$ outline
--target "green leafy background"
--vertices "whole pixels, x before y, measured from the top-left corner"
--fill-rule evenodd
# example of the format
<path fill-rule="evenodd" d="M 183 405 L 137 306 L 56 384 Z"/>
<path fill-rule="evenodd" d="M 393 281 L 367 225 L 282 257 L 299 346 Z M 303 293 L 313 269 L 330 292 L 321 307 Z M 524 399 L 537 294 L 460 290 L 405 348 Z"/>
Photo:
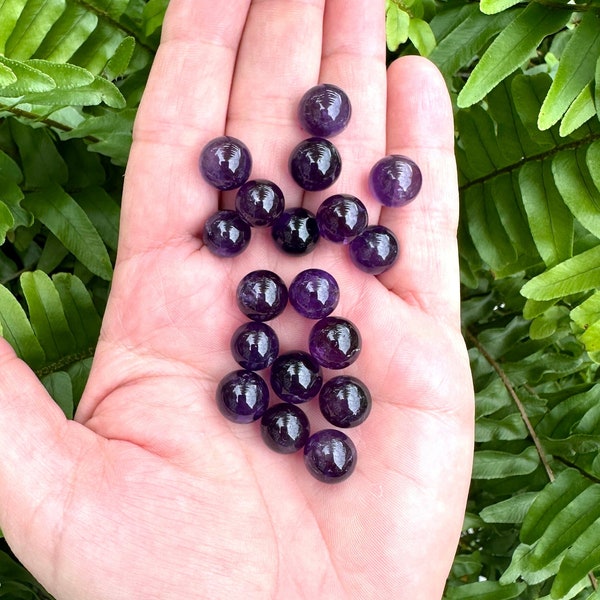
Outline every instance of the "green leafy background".
<path fill-rule="evenodd" d="M 463 332 L 469 348 L 476 393 L 476 444 L 471 490 L 462 534 L 444 596 L 448 600 L 572 599 L 600 600 L 596 578 L 600 571 L 600 395 L 600 193 L 600 2 L 486 0 L 476 3 L 463 0 L 387 0 L 387 41 L 390 60 L 402 54 L 419 53 L 429 57 L 443 72 L 454 103 L 461 209 L 459 234 Z M 167 0 L 0 0 L 0 325 L 3 335 L 31 366 L 67 416 L 71 417 L 86 383 L 111 279 L 117 242 L 122 179 L 130 145 L 132 124 L 158 43 Z M 50 598 L 0 540 L 0 597 L 28 600 Z"/>

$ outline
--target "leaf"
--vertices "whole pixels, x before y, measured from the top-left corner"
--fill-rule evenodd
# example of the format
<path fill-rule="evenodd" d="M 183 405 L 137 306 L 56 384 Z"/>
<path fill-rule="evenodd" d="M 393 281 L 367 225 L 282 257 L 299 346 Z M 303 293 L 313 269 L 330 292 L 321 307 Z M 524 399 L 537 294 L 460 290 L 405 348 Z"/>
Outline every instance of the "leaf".
<path fill-rule="evenodd" d="M 564 508 L 581 493 L 592 485 L 590 481 L 582 477 L 577 470 L 569 468 L 559 474 L 554 482 L 547 485 L 537 496 L 526 515 L 520 531 L 521 542 L 531 545 L 537 541 L 547 529 L 554 516 Z"/>
<path fill-rule="evenodd" d="M 18 97 L 24 94 L 32 92 L 45 92 L 54 89 L 56 85 L 53 79 L 41 71 L 28 65 L 23 62 L 12 60 L 0 55 L 0 64 L 7 68 L 13 73 L 16 78 L 13 83 L 6 85 L 0 89 L 0 96 L 13 97 Z"/>
<path fill-rule="evenodd" d="M 526 589 L 525 583 L 516 583 L 504 584 L 494 581 L 480 581 L 478 582 L 465 584 L 458 587 L 449 587 L 444 596 L 444 600 L 510 600 L 518 598 Z"/>
<path fill-rule="evenodd" d="M 100 331 L 101 319 L 94 305 L 91 297 L 83 282 L 73 275 L 66 273 L 59 273 L 52 276 L 52 280 L 59 294 L 65 314 L 76 343 L 74 349 L 86 353 L 96 346 Z"/>
<path fill-rule="evenodd" d="M 481 518 L 486 522 L 491 523 L 522 523 L 526 514 L 533 502 L 538 496 L 538 492 L 526 492 L 486 507 L 480 513 Z"/>
<path fill-rule="evenodd" d="M 37 337 L 44 350 L 49 361 L 57 361 L 73 352 L 75 341 L 67 322 L 58 292 L 48 276 L 40 271 L 22 273 L 20 281 L 29 309 L 31 323 Z"/>
<path fill-rule="evenodd" d="M 5 46 L 5 52 L 8 57 L 18 60 L 28 59 L 33 55 L 56 20 L 60 17 L 66 6 L 65 0 L 29 0 L 24 7 Z"/>
<path fill-rule="evenodd" d="M 480 7 L 481 12 L 485 14 L 490 15 L 498 13 L 503 11 L 519 3 L 520 0 L 481 0 Z"/>
<path fill-rule="evenodd" d="M 587 85 L 575 99 L 566 112 L 561 122 L 559 132 L 561 136 L 565 137 L 570 135 L 590 119 L 596 114 L 596 109 L 592 93 L 591 86 Z"/>
<path fill-rule="evenodd" d="M 10 209 L 4 202 L 0 201 L 0 244 L 4 243 L 7 233 L 14 227 L 15 223 L 13 215 Z"/>
<path fill-rule="evenodd" d="M 96 9 L 101 14 L 106 14 L 114 19 L 118 20 L 126 10 L 129 2 L 129 0 L 86 0 L 88 4 Z"/>
<path fill-rule="evenodd" d="M 117 50 L 125 35 L 109 23 L 101 19 L 94 30 L 73 55 L 70 59 L 71 62 L 85 68 L 95 75 L 100 75 L 103 71 L 107 63 Z"/>
<path fill-rule="evenodd" d="M 559 30 L 566 25 L 571 16 L 569 11 L 551 10 L 536 3 L 530 3 L 495 39 L 480 59 L 460 93 L 457 99 L 457 103 L 460 108 L 471 106 L 479 101 L 500 82 L 522 65 L 536 49 L 543 38 Z"/>
<path fill-rule="evenodd" d="M 596 246 L 551 268 L 530 280 L 523 287 L 521 292 L 525 297 L 537 300 L 549 300 L 562 297 L 600 287 L 600 246 Z"/>
<path fill-rule="evenodd" d="M 44 73 L 52 78 L 58 88 L 66 90 L 88 85 L 94 81 L 94 76 L 87 70 L 74 65 L 57 63 L 46 60 L 36 59 L 32 59 L 23 63 L 26 65 L 34 68 Z"/>
<path fill-rule="evenodd" d="M 9 342 L 19 357 L 25 361 L 31 368 L 36 369 L 40 368 L 46 361 L 45 353 L 37 339 L 25 312 L 17 300 L 9 290 L 5 286 L 0 286 L 0 323 L 3 337 Z"/>
<path fill-rule="evenodd" d="M 515 413 L 498 420 L 482 417 L 476 421 L 475 438 L 475 442 L 485 442 L 503 440 L 525 439 L 528 434 L 522 419 L 519 414 Z"/>
<path fill-rule="evenodd" d="M 108 247 L 116 251 L 117 249 L 119 230 L 120 208 L 113 198 L 102 188 L 98 187 L 91 187 L 73 196 L 81 207 L 82 207 Z"/>
<path fill-rule="evenodd" d="M 600 32 L 597 15 L 593 12 L 583 14 L 578 26 L 574 28 L 572 35 L 563 52 L 554 79 L 540 110 L 538 121 L 538 125 L 541 130 L 545 130 L 559 121 L 571 104 L 594 77 L 596 65 L 600 51 Z"/>
<path fill-rule="evenodd" d="M 430 26 L 427 22 L 421 19 L 414 17 L 410 19 L 408 31 L 408 36 L 410 40 L 417 49 L 421 56 L 429 56 L 429 55 L 435 47 L 436 41 Z"/>
<path fill-rule="evenodd" d="M 528 447 L 519 454 L 514 454 L 507 452 L 491 450 L 483 450 L 475 452 L 473 466 L 472 479 L 498 479 L 506 477 L 512 477 L 520 475 L 525 475 L 533 473 L 539 465 L 539 457 L 534 447 Z"/>
<path fill-rule="evenodd" d="M 596 187 L 587 169 L 585 148 L 577 150 L 565 150 L 557 154 L 552 162 L 552 171 L 556 185 L 566 204 L 580 224 L 596 236 L 600 238 L 600 191 Z"/>
<path fill-rule="evenodd" d="M 397 50 L 399 46 L 408 40 L 410 17 L 408 13 L 400 8 L 395 2 L 390 2 L 386 12 L 386 37 L 388 49 L 393 52 Z"/>
<path fill-rule="evenodd" d="M 429 57 L 447 77 L 451 76 L 463 66 L 469 64 L 490 39 L 505 28 L 515 17 L 512 11 L 504 13 L 496 18 L 491 19 L 478 10 L 477 4 L 461 6 L 459 21 L 445 37 L 439 37 L 437 45 L 432 51 Z M 440 20 L 437 16 L 431 23 L 432 27 Z"/>
<path fill-rule="evenodd" d="M 556 187 L 549 160 L 524 163 L 519 173 L 519 182 L 524 207 L 527 214 L 532 235 L 538 251 L 547 266 L 551 266 L 572 255 L 573 231 L 573 217 L 565 205 Z"/>
<path fill-rule="evenodd" d="M 125 73 L 133 55 L 135 47 L 135 37 L 129 36 L 124 38 L 113 55 L 108 61 L 105 68 L 105 75 L 108 80 L 113 80 Z"/>
<path fill-rule="evenodd" d="M 0 63 L 0 88 L 5 88 L 17 82 L 17 77 L 15 73 L 9 67 L 5 65 Z"/>
<path fill-rule="evenodd" d="M 0 0 L 0 55 L 5 54 L 5 46 L 6 42 L 13 30 L 28 0 Z"/>
<path fill-rule="evenodd" d="M 73 392 L 71 380 L 67 373 L 60 371 L 48 374 L 40 380 L 50 395 L 63 411 L 68 419 L 72 419 L 74 411 Z"/>
<path fill-rule="evenodd" d="M 98 23 L 97 15 L 83 7 L 69 2 L 65 10 L 41 43 L 36 53 L 36 57 L 57 63 L 64 63 L 68 61 L 95 29 Z"/>
<path fill-rule="evenodd" d="M 145 20 L 144 31 L 145 35 L 149 36 L 161 27 L 168 4 L 168 0 L 149 0 L 144 8 L 144 22 Z"/>
<path fill-rule="evenodd" d="M 112 278 L 112 266 L 106 249 L 98 233 L 81 207 L 60 187 L 55 185 L 47 187 L 42 191 L 26 195 L 22 205 L 32 212 L 74 255 L 77 259 L 93 273 L 107 280 Z"/>
<path fill-rule="evenodd" d="M 48 129 L 29 127 L 11 119 L 10 127 L 13 138 L 18 147 L 24 174 L 25 187 L 31 189 L 37 189 L 58 183 L 66 183 L 68 176 L 67 167 L 56 147 Z"/>

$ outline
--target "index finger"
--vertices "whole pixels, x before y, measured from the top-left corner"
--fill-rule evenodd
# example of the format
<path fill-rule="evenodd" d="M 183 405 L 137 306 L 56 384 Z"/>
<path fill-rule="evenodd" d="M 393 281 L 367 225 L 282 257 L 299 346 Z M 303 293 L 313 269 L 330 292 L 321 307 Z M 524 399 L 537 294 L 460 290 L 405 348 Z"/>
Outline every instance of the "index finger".
<path fill-rule="evenodd" d="M 216 4 L 213 0 L 171 0 L 165 18 L 162 37 L 135 122 L 133 142 L 128 162 L 123 201 L 121 235 L 119 250 L 121 257 L 191 237 L 208 215 L 217 209 L 218 193 L 203 184 L 198 168 L 200 150 L 207 141 L 224 133 L 230 90 L 236 58 L 250 0 L 230 0 Z"/>

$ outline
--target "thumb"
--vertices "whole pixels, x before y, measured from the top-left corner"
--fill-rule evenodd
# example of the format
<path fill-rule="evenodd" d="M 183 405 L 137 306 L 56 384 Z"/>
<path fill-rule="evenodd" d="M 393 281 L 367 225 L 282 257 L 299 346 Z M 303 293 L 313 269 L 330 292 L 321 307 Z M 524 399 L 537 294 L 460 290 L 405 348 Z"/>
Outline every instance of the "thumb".
<path fill-rule="evenodd" d="M 53 556 L 65 510 L 65 501 L 68 496 L 68 486 L 74 472 L 75 458 L 81 452 L 83 436 L 94 435 L 75 422 L 67 420 L 62 411 L 52 399 L 31 369 L 17 357 L 8 342 L 0 337 L 0 526 L 9 546 L 39 580 L 51 572 L 53 566 L 49 562 Z"/>

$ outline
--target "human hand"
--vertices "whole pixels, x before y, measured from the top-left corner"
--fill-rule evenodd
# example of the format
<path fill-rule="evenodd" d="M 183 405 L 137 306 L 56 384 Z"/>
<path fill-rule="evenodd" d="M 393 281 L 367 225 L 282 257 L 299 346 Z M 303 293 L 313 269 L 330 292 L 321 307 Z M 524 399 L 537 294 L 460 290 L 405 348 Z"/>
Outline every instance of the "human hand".
<path fill-rule="evenodd" d="M 118 259 L 110 297 L 90 378 L 74 421 L 67 421 L 28 367 L 17 359 L 7 343 L 0 343 L 0 526 L 15 553 L 57 599 L 93 599 L 348 598 L 439 598 L 456 548 L 469 481 L 472 447 L 472 391 L 468 360 L 460 332 L 456 231 L 458 208 L 451 109 L 442 77 L 430 63 L 417 57 L 402 58 L 385 71 L 384 0 L 229 0 L 171 0 L 161 43 L 138 116 L 126 178 Z M 251 269 L 273 269 L 288 283 L 296 273 L 313 265 L 331 272 L 340 283 L 341 299 L 336 313 L 356 323 L 363 337 L 362 355 L 346 372 L 357 375 L 370 387 L 374 406 L 367 421 L 349 433 L 358 448 L 358 466 L 350 479 L 336 486 L 319 483 L 304 469 L 301 453 L 279 456 L 263 445 L 257 425 L 234 425 L 219 414 L 214 399 L 217 382 L 237 366 L 229 352 L 230 335 L 244 320 L 233 298 L 238 281 Z M 355 194 L 367 205 L 371 223 L 385 224 L 397 234 L 401 248 L 399 261 L 379 278 L 364 273 L 352 266 L 343 247 L 324 241 L 307 257 L 289 257 L 276 250 L 267 230 L 254 230 L 249 249 L 235 259 L 219 259 L 203 248 L 199 235 L 204 220 L 221 205 L 232 206 L 232 194 L 220 195 L 202 180 L 196 167 L 200 150 L 208 140 L 224 133 L 243 139 L 255 159 L 252 176 L 272 179 L 285 191 L 287 207 L 302 205 L 314 211 L 325 196 L 338 192 Z M 345 164 L 339 181 L 325 193 L 302 193 L 287 173 L 288 152 L 304 135 L 296 123 L 295 106 L 302 93 L 319 81 L 335 83 L 347 92 L 354 106 L 351 124 L 335 141 Z M 421 166 L 425 181 L 417 200 L 402 209 L 384 209 L 370 197 L 365 180 L 369 167 L 387 153 L 406 153 Z M 273 322 L 284 350 L 305 348 L 308 324 L 289 310 Z"/>

